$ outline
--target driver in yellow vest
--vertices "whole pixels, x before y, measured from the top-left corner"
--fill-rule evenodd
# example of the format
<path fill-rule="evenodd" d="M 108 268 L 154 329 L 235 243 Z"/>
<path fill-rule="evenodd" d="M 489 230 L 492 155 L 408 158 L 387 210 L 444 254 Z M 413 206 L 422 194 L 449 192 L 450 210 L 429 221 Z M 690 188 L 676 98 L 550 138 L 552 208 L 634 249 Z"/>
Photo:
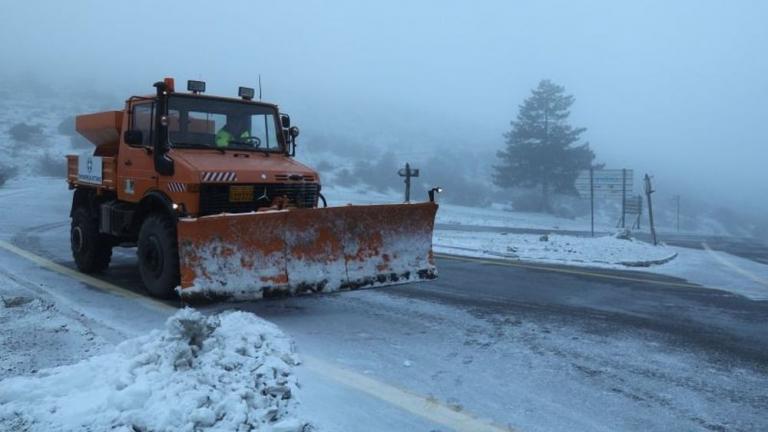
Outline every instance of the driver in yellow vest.
<path fill-rule="evenodd" d="M 227 123 L 217 132 L 215 140 L 217 148 L 225 148 L 229 146 L 230 142 L 235 141 L 245 141 L 251 136 L 249 130 L 245 116 L 228 116 Z"/>

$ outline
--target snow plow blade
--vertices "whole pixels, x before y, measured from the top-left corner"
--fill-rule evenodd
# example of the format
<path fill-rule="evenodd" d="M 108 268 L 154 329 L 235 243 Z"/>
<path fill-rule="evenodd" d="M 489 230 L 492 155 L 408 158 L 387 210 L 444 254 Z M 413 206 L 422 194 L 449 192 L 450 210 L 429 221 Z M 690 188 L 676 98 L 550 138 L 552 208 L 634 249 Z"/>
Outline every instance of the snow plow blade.
<path fill-rule="evenodd" d="M 270 292 L 281 291 L 291 293 L 329 291 L 396 284 L 436 278 L 437 273 L 432 253 L 432 237 L 437 204 L 429 202 L 416 204 L 370 205 L 288 210 L 243 214 L 226 214 L 179 220 L 178 235 L 181 280 L 180 297 L 187 299 L 257 299 Z"/>

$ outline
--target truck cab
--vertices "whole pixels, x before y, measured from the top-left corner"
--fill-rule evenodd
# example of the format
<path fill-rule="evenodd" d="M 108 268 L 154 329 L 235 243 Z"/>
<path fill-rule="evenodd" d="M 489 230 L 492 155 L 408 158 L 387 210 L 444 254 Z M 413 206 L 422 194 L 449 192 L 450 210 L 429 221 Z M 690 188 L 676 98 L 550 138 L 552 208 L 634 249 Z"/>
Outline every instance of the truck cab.
<path fill-rule="evenodd" d="M 112 111 L 76 116 L 76 129 L 96 146 L 92 154 L 68 156 L 68 180 L 70 188 L 75 190 L 71 213 L 73 220 L 72 248 L 78 267 L 87 272 L 101 271 L 108 266 L 112 247 L 116 245 L 133 246 L 139 243 L 142 225 L 148 216 L 160 214 L 172 223 L 180 218 L 199 217 L 225 213 L 245 213 L 288 208 L 315 208 L 321 196 L 318 173 L 293 159 L 299 129 L 290 125 L 290 116 L 280 113 L 277 105 L 253 100 L 253 90 L 241 86 L 238 98 L 204 95 L 204 82 L 190 81 L 187 92 L 176 92 L 173 78 L 155 83 L 156 95 L 129 97 L 123 111 Z"/>

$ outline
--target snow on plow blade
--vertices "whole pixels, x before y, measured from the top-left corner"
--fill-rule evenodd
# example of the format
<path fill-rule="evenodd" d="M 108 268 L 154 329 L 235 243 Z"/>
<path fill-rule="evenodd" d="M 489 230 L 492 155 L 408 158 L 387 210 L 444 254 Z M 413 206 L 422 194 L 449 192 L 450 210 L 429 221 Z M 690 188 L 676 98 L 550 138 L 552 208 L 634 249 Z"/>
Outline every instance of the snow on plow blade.
<path fill-rule="evenodd" d="M 375 205 L 301 209 L 245 214 L 226 214 L 179 220 L 178 230 L 181 282 L 180 295 L 184 298 L 218 298 L 255 299 L 270 291 L 300 292 L 305 291 L 331 291 L 392 284 L 435 278 L 437 273 L 432 254 L 432 237 L 437 204 L 430 202 L 415 204 Z"/>

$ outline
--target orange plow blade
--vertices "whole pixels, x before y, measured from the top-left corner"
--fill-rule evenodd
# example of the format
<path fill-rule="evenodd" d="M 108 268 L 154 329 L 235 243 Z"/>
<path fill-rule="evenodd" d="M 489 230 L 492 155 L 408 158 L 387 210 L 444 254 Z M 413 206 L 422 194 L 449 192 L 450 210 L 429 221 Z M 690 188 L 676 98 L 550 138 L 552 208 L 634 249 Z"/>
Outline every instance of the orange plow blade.
<path fill-rule="evenodd" d="M 299 292 L 308 291 L 328 291 L 395 284 L 435 278 L 437 273 L 432 254 L 432 237 L 437 204 L 431 203 L 356 206 L 288 210 L 245 214 L 226 214 L 179 220 L 178 233 L 181 280 L 180 295 L 184 298 L 210 298 L 255 299 L 273 291 Z"/>

